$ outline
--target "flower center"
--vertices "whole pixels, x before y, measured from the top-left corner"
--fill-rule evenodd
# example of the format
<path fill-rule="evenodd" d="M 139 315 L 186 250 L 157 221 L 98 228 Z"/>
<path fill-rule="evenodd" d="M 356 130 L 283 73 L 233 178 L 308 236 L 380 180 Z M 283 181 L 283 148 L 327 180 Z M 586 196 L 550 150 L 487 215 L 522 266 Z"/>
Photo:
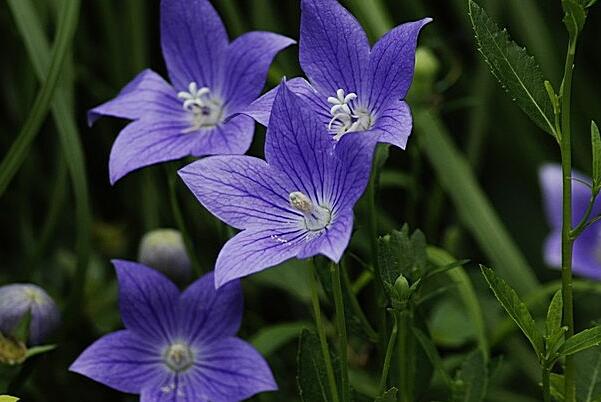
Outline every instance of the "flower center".
<path fill-rule="evenodd" d="M 216 126 L 223 121 L 223 104 L 219 99 L 211 95 L 211 90 L 207 87 L 198 88 L 196 82 L 191 82 L 188 87 L 188 91 L 181 91 L 176 96 L 183 101 L 182 107 L 186 111 L 190 113 L 192 122 L 191 127 L 185 132 L 190 132 L 198 130 L 202 128 L 208 128 Z"/>
<path fill-rule="evenodd" d="M 194 354 L 189 346 L 181 342 L 177 342 L 170 345 L 165 351 L 163 355 L 164 363 L 172 370 L 176 372 L 183 372 L 190 368 L 194 363 Z"/>
<path fill-rule="evenodd" d="M 331 223 L 331 212 L 328 208 L 314 204 L 304 193 L 296 191 L 289 194 L 290 205 L 295 209 L 301 212 L 304 217 L 304 225 L 307 230 L 312 231 L 320 231 L 326 228 Z"/>
<path fill-rule="evenodd" d="M 373 118 L 369 111 L 365 108 L 357 105 L 357 94 L 351 92 L 345 95 L 344 89 L 338 89 L 335 97 L 331 96 L 326 100 L 332 105 L 330 112 L 332 117 L 328 125 L 328 129 L 334 133 L 334 138 L 337 142 L 345 133 L 368 130 L 373 126 Z"/>

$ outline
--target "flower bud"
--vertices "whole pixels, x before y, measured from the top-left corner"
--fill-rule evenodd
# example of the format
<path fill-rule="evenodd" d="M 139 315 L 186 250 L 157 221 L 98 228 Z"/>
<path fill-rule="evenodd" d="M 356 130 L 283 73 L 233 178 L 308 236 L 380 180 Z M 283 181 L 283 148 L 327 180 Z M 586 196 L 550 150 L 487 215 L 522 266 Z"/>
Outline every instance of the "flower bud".
<path fill-rule="evenodd" d="M 49 334 L 58 326 L 60 319 L 60 314 L 57 306 L 44 290 L 38 286 L 31 284 L 13 284 L 0 287 L 0 331 L 5 335 L 12 335 L 12 333 L 23 319 L 25 319 L 27 314 L 31 313 L 31 319 L 29 325 L 28 343 L 34 345 L 42 343 Z"/>
<path fill-rule="evenodd" d="M 395 291 L 398 297 L 399 301 L 404 302 L 408 300 L 411 292 L 409 284 L 407 279 L 401 274 L 400 274 L 398 278 L 396 280 L 394 286 Z"/>
<path fill-rule="evenodd" d="M 139 262 L 164 274 L 177 283 L 183 283 L 187 281 L 191 274 L 191 262 L 186 250 L 182 236 L 179 231 L 172 229 L 157 229 L 146 233 L 143 237 L 140 243 L 138 258 Z"/>

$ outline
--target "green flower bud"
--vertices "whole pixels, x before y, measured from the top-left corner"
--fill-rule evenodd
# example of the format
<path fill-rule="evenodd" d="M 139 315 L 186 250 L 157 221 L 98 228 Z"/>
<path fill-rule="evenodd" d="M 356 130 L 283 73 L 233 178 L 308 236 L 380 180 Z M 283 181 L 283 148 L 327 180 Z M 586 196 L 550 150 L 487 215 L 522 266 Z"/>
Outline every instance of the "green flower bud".
<path fill-rule="evenodd" d="M 394 285 L 394 289 L 398 297 L 399 301 L 404 302 L 408 300 L 411 292 L 409 283 L 407 279 L 401 274 L 396 280 Z"/>

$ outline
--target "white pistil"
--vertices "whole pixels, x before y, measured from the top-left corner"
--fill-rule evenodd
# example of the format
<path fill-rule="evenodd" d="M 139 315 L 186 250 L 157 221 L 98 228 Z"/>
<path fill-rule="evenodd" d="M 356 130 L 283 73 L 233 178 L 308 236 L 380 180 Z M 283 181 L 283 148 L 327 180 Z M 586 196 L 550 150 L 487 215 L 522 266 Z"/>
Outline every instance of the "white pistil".
<path fill-rule="evenodd" d="M 202 128 L 213 127 L 220 123 L 223 117 L 223 107 L 222 102 L 215 97 L 211 95 L 211 90 L 207 87 L 198 88 L 196 82 L 191 82 L 188 86 L 188 91 L 182 91 L 177 94 L 178 98 L 183 101 L 182 107 L 186 111 L 191 113 L 192 117 L 192 125 L 186 132 L 195 131 Z"/>
<path fill-rule="evenodd" d="M 163 358 L 166 365 L 172 370 L 179 373 L 185 371 L 194 365 L 194 355 L 191 349 L 187 344 L 180 342 L 176 342 L 167 347 L 163 355 Z"/>
<path fill-rule="evenodd" d="M 357 94 L 353 92 L 346 94 L 343 89 L 338 89 L 336 93 L 336 97 L 331 96 L 326 99 L 332 106 L 330 110 L 332 117 L 328 125 L 328 129 L 334 132 L 334 138 L 337 142 L 345 133 L 367 130 L 372 126 L 373 120 L 371 114 L 365 109 L 354 104 L 357 98 Z"/>
<path fill-rule="evenodd" d="M 305 229 L 315 232 L 316 231 L 320 231 L 326 228 L 331 223 L 331 212 L 328 208 L 318 205 L 314 205 L 313 203 L 304 193 L 296 191 L 289 194 L 290 205 L 295 209 L 303 214 L 304 218 L 304 225 Z"/>

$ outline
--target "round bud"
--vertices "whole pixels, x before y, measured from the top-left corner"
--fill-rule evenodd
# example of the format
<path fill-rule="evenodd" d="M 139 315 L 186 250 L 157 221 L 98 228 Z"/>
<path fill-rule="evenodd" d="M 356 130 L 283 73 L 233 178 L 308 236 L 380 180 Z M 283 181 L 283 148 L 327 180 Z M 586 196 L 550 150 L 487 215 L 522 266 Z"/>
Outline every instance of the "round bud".
<path fill-rule="evenodd" d="M 183 238 L 179 231 L 172 229 L 157 229 L 148 232 L 144 235 L 140 243 L 138 258 L 139 262 L 164 274 L 177 283 L 184 283 L 190 278 L 191 272 L 191 262 L 186 250 Z"/>
<path fill-rule="evenodd" d="M 31 313 L 31 320 L 29 326 L 29 330 L 28 343 L 34 345 L 42 343 L 51 332 L 58 326 L 60 319 L 60 314 L 57 306 L 44 290 L 38 286 L 31 284 L 12 284 L 0 287 L 0 331 L 5 335 L 11 335 L 23 319 L 25 319 L 27 314 Z"/>

